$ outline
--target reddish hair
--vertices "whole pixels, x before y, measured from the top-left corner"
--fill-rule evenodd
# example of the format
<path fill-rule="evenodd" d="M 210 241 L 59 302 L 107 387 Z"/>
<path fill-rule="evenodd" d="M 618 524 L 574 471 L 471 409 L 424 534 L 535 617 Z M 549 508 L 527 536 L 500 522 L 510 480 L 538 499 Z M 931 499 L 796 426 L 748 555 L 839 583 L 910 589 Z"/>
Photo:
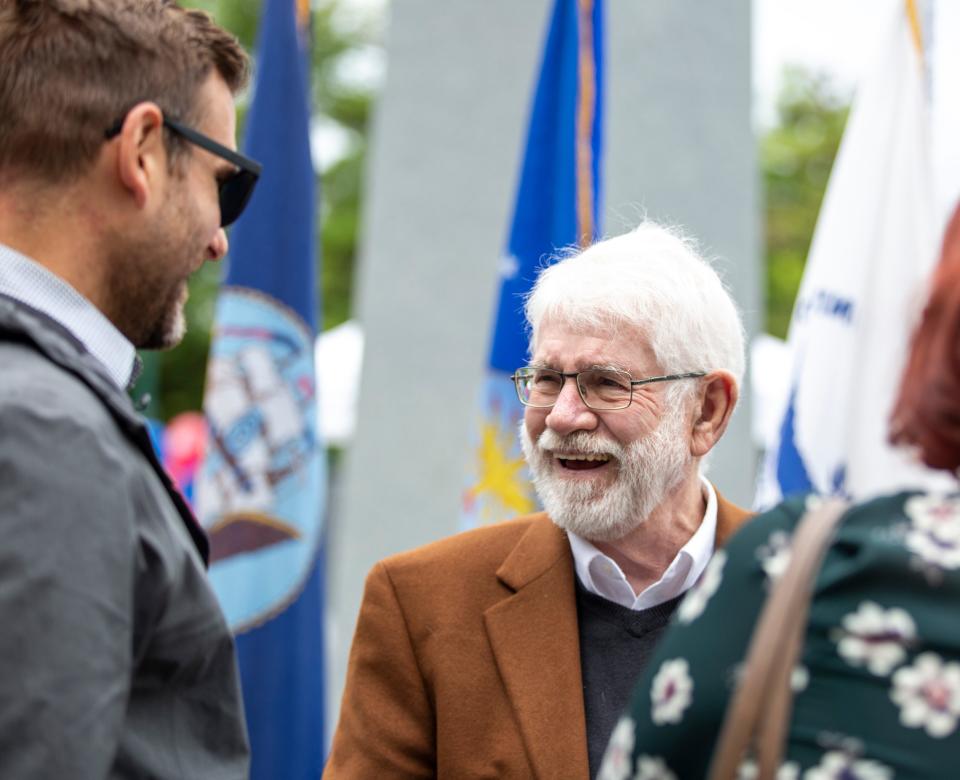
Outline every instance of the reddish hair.
<path fill-rule="evenodd" d="M 896 403 L 891 418 L 891 443 L 915 446 L 923 462 L 930 467 L 955 471 L 960 467 L 960 205 L 952 217 L 946 232 L 940 261 L 931 281 L 930 296 L 918 328 L 914 335 Z"/>

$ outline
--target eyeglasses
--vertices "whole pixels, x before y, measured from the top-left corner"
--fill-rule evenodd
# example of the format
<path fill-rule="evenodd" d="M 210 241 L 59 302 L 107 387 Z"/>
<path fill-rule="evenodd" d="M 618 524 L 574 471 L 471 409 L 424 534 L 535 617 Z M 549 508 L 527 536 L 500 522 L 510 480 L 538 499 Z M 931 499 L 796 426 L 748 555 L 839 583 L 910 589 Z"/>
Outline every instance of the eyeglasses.
<path fill-rule="evenodd" d="M 538 408 L 551 408 L 561 393 L 566 378 L 575 378 L 579 395 L 587 407 L 596 411 L 621 410 L 631 405 L 634 386 L 705 376 L 705 372 L 691 372 L 638 379 L 633 379 L 628 373 L 613 369 L 590 369 L 578 372 L 565 373 L 551 369 L 532 367 L 525 367 L 517 370 L 511 378 L 514 382 L 519 400 L 523 405 Z"/>
<path fill-rule="evenodd" d="M 182 137 L 187 141 L 237 166 L 236 170 L 222 178 L 218 182 L 219 205 L 221 218 L 220 225 L 226 227 L 234 222 L 241 214 L 249 201 L 262 169 L 261 164 L 218 143 L 207 136 L 174 120 L 164 117 L 163 123 L 168 129 Z M 122 128 L 125 115 L 106 131 L 105 136 L 109 140 L 119 134 Z"/>

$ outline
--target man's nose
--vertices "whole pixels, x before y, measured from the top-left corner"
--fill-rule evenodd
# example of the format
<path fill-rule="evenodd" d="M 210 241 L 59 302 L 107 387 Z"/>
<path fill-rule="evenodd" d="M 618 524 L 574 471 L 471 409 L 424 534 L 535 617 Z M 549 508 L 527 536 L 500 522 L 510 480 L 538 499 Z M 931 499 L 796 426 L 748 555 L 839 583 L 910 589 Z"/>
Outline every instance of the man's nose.
<path fill-rule="evenodd" d="M 225 230 L 221 227 L 217 231 L 213 238 L 207 247 L 207 255 L 206 260 L 215 261 L 222 259 L 227 253 L 229 245 Z"/>
<path fill-rule="evenodd" d="M 586 405 L 580 395 L 575 378 L 570 377 L 564 383 L 554 405 L 545 419 L 545 425 L 562 436 L 579 430 L 592 430 L 596 428 L 598 419 L 596 413 Z"/>

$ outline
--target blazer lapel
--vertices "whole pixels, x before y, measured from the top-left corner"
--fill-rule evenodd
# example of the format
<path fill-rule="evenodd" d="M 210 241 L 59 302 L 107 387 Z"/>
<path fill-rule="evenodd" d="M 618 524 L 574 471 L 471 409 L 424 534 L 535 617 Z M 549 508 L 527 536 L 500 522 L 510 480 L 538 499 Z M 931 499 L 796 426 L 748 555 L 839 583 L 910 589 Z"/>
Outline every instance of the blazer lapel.
<path fill-rule="evenodd" d="M 573 564 L 569 543 L 564 533 L 542 513 L 534 522 L 498 570 L 497 576 L 514 594 L 485 611 L 484 619 L 496 663 L 515 713 L 534 774 L 540 778 L 589 776 Z"/>
<path fill-rule="evenodd" d="M 753 516 L 753 513 L 738 506 L 726 500 L 717 490 L 717 513 L 716 548 L 721 548 L 746 520 Z"/>

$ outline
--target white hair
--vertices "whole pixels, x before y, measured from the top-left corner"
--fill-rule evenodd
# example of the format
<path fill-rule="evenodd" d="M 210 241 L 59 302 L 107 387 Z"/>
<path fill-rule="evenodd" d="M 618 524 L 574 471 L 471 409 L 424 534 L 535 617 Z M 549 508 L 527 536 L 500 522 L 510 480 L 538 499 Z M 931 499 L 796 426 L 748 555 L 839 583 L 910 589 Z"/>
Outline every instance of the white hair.
<path fill-rule="evenodd" d="M 630 326 L 647 338 L 660 365 L 666 373 L 724 370 L 732 374 L 740 385 L 744 370 L 744 330 L 736 305 L 712 265 L 701 255 L 693 241 L 674 229 L 645 220 L 634 231 L 596 243 L 582 252 L 567 256 L 542 271 L 525 303 L 525 314 L 532 329 L 531 350 L 535 351 L 539 327 L 548 318 L 579 329 L 612 330 Z"/>

